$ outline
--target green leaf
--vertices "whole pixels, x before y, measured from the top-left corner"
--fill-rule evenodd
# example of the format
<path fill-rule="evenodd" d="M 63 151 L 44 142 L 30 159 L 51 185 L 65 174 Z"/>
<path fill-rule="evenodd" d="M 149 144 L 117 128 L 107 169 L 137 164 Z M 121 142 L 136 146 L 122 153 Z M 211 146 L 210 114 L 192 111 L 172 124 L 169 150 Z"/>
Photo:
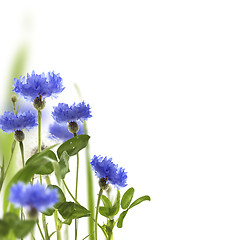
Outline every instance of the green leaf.
<path fill-rule="evenodd" d="M 109 207 L 104 207 L 100 206 L 99 209 L 99 213 L 103 216 L 109 218 L 111 215 L 111 208 Z"/>
<path fill-rule="evenodd" d="M 69 224 L 71 224 L 72 219 L 78 219 L 76 218 L 86 217 L 90 216 L 91 212 L 87 210 L 87 209 L 80 205 L 73 202 L 63 202 L 58 208 L 58 210 L 62 217 L 66 220 L 64 223 Z"/>
<path fill-rule="evenodd" d="M 147 200 L 150 201 L 151 199 L 148 195 L 144 195 L 146 196 L 143 196 L 134 201 L 130 206 L 129 209 L 141 203 L 142 202 Z"/>
<path fill-rule="evenodd" d="M 13 93 L 12 91 L 13 87 L 12 86 L 14 82 L 14 78 L 18 78 L 22 75 L 24 74 L 24 70 L 26 63 L 28 49 L 27 45 L 22 45 L 17 51 L 14 57 L 14 59 L 11 68 L 9 72 L 9 78 L 7 82 L 7 87 L 5 90 L 5 101 L 1 103 L 3 104 L 2 105 L 8 108 L 3 110 L 9 110 L 9 106 L 12 110 L 12 107 L 8 104 L 10 104 L 10 99 Z M 4 181 L 8 182 L 11 179 L 18 169 L 16 166 L 17 166 L 16 161 L 17 158 L 14 150 L 16 142 L 14 139 L 14 134 L 7 134 L 2 131 L 0 131 L 0 151 L 4 156 L 6 161 L 5 164 L 6 167 L 9 163 L 10 158 L 12 158 L 10 166 L 6 177 Z M 4 214 L 7 210 L 8 204 L 8 199 L 5 198 L 5 194 L 3 201 L 4 201 L 3 208 L 3 210 Z M 14 236 L 11 240 L 15 240 Z"/>
<path fill-rule="evenodd" d="M 57 158 L 54 152 L 48 149 L 45 149 L 45 150 L 39 153 L 34 154 L 34 155 L 27 160 L 26 165 L 30 164 L 34 164 L 41 163 L 43 159 L 45 159 L 50 160 L 45 164 L 41 164 L 38 168 L 36 172 L 35 170 L 35 174 L 39 174 L 44 175 L 51 174 L 54 170 L 54 168 L 51 161 L 57 161 Z"/>
<path fill-rule="evenodd" d="M 126 211 L 123 211 L 120 215 L 118 219 L 117 226 L 118 228 L 122 228 L 123 221 L 128 211 L 129 210 L 124 210 Z"/>
<path fill-rule="evenodd" d="M 114 216 L 119 212 L 120 206 L 120 192 L 121 191 L 117 190 L 117 195 L 112 208 L 110 209 L 110 213 L 111 215 L 109 216 Z"/>
<path fill-rule="evenodd" d="M 64 179 L 66 174 L 69 172 L 70 172 L 69 165 L 69 161 L 70 157 L 67 152 L 68 151 L 63 151 L 63 153 L 61 155 L 59 163 L 60 173 L 60 178 L 63 179 Z"/>
<path fill-rule="evenodd" d="M 0 236 L 3 237 L 1 236 L 6 236 L 8 233 L 10 229 L 9 224 L 5 221 L 0 219 Z"/>
<path fill-rule="evenodd" d="M 61 145 L 59 147 L 57 150 L 57 154 L 59 159 L 64 151 L 66 151 L 70 157 L 71 156 L 76 155 L 78 152 L 87 146 L 90 136 L 83 134 L 81 135 L 79 135 L 68 140 Z"/>
<path fill-rule="evenodd" d="M 19 221 L 17 225 L 13 227 L 13 231 L 16 237 L 19 238 L 24 238 L 27 234 L 31 232 L 35 224 L 35 221 L 31 220 L 22 220 L 24 221 Z"/>
<path fill-rule="evenodd" d="M 14 213 L 8 212 L 5 214 L 4 215 L 3 220 L 9 224 L 9 227 L 10 225 L 12 229 L 15 225 L 18 225 L 16 224 L 20 221 L 19 217 Z"/>
<path fill-rule="evenodd" d="M 120 228 L 122 228 L 123 220 L 125 217 L 128 211 L 128 210 L 144 201 L 149 200 L 149 201 L 151 200 L 149 196 L 145 195 L 146 196 L 143 196 L 134 201 L 130 206 L 130 207 L 127 208 L 127 210 L 123 211 L 120 215 L 118 219 L 117 227 Z M 126 207 L 124 206 L 129 205 L 132 199 L 131 193 L 132 191 L 132 195 L 134 194 L 134 190 L 132 187 L 133 190 L 129 190 L 132 188 L 129 189 L 124 193 L 125 197 L 123 195 L 122 201 L 123 201 L 127 201 L 125 202 L 127 203 L 123 202 L 123 207 Z M 123 200 L 123 198 L 125 198 L 127 199 Z M 128 193 L 127 194 L 126 196 L 125 194 Z M 122 203 L 121 204 L 122 206 Z"/>
<path fill-rule="evenodd" d="M 47 216 L 49 216 L 54 215 L 52 214 L 56 211 L 55 210 L 54 208 L 49 208 L 44 211 L 41 211 L 41 213 Z"/>
<path fill-rule="evenodd" d="M 134 190 L 135 192 L 134 188 L 129 188 L 124 194 L 121 201 L 121 205 L 122 209 L 127 209 L 131 202 L 134 194 Z"/>
<path fill-rule="evenodd" d="M 102 201 L 105 207 L 111 208 L 112 206 L 112 204 L 110 200 L 104 195 L 102 195 Z"/>
<path fill-rule="evenodd" d="M 119 212 L 120 206 L 120 192 L 118 189 L 117 194 L 117 195 L 113 205 L 112 204 L 111 202 L 106 196 L 102 195 L 102 199 L 104 206 L 105 207 L 99 207 L 99 213 L 104 216 L 108 218 L 112 216 L 114 216 Z"/>

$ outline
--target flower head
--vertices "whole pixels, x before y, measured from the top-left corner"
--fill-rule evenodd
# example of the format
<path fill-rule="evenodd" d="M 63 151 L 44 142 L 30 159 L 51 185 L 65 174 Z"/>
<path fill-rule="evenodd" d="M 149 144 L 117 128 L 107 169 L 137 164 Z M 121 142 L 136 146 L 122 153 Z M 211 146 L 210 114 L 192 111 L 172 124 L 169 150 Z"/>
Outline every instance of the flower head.
<path fill-rule="evenodd" d="M 92 117 L 89 104 L 86 105 L 84 101 L 82 103 L 76 104 L 75 103 L 69 107 L 68 104 L 63 103 L 59 103 L 58 106 L 53 108 L 54 110 L 52 113 L 53 118 L 59 123 L 67 122 L 71 122 L 79 120 L 82 122 L 85 120 L 86 120 L 91 117 Z"/>
<path fill-rule="evenodd" d="M 92 167 L 92 170 L 95 171 L 95 175 L 100 179 L 104 179 L 103 178 L 113 185 L 117 187 L 117 188 L 124 187 L 128 184 L 126 182 L 127 178 L 127 173 L 126 173 L 124 168 L 120 167 L 112 162 L 112 158 L 107 159 L 107 157 L 103 158 L 104 157 L 94 155 L 90 163 Z"/>
<path fill-rule="evenodd" d="M 50 125 L 49 129 L 50 137 L 59 141 L 60 140 L 65 141 L 73 137 L 73 134 L 69 132 L 68 127 L 67 125 L 62 125 L 57 123 L 53 123 L 55 124 Z M 79 132 L 78 130 L 77 135 L 84 134 L 83 127 L 80 123 L 79 128 Z"/>
<path fill-rule="evenodd" d="M 38 183 L 32 185 L 30 184 L 25 185 L 24 183 L 20 182 L 11 186 L 10 191 L 9 201 L 15 205 L 17 207 L 24 207 L 28 209 L 30 211 L 32 207 L 38 211 L 44 211 L 49 208 L 53 207 L 58 201 L 58 196 L 57 189 L 46 189 L 46 187 L 45 186 Z"/>
<path fill-rule="evenodd" d="M 35 126 L 37 125 L 37 119 L 35 114 L 30 112 L 31 111 L 26 111 L 28 112 L 19 113 L 15 116 L 16 115 L 12 112 L 6 112 L 2 115 L 0 117 L 0 128 L 4 131 L 8 133 L 10 133 L 14 131 L 19 130 L 25 129 L 29 130 Z"/>
<path fill-rule="evenodd" d="M 20 78 L 18 79 L 15 78 L 15 82 L 13 86 L 14 87 L 13 91 L 20 95 L 21 95 L 26 99 L 32 101 L 33 101 L 37 98 L 44 98 L 52 96 L 53 97 L 57 97 L 57 94 L 61 93 L 64 89 L 63 85 L 62 84 L 62 78 L 58 75 L 60 74 L 56 74 L 53 72 L 48 72 L 47 76 L 46 77 L 44 73 L 40 74 L 36 74 L 33 70 L 31 75 L 27 74 L 27 77 Z"/>

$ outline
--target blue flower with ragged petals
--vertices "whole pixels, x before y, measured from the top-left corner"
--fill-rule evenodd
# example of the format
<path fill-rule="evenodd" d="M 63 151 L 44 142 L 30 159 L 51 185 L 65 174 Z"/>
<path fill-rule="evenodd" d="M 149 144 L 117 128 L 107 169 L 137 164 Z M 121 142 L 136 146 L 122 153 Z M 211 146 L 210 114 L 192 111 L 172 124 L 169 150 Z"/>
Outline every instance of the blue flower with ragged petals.
<path fill-rule="evenodd" d="M 6 112 L 2 115 L 0 117 L 0 128 L 4 131 L 8 133 L 10 133 L 17 130 L 21 130 L 25 129 L 29 130 L 34 127 L 37 126 L 37 118 L 35 114 L 29 111 L 25 111 L 27 112 L 19 113 L 15 116 L 16 115 L 12 112 Z"/>
<path fill-rule="evenodd" d="M 59 103 L 57 107 L 53 107 L 54 111 L 52 113 L 53 118 L 59 123 L 70 122 L 79 120 L 82 122 L 87 119 L 92 117 L 89 104 L 85 104 L 84 100 L 82 103 L 76 104 L 75 103 L 69 107 L 68 104 L 63 103 Z"/>
<path fill-rule="evenodd" d="M 126 183 L 127 179 L 127 173 L 126 173 L 124 168 L 120 167 L 112 162 L 112 158 L 107 159 L 107 157 L 102 158 L 104 157 L 94 155 L 90 163 L 92 167 L 92 170 L 95 171 L 95 175 L 100 179 L 103 178 L 107 180 L 107 182 L 108 182 L 117 187 L 117 188 L 124 187 L 128 184 Z"/>
<path fill-rule="evenodd" d="M 24 207 L 28 209 L 34 208 L 35 209 L 39 211 L 44 211 L 49 208 L 53 207 L 58 201 L 58 196 L 57 189 L 47 189 L 46 186 L 42 185 L 38 183 L 32 185 L 30 184 L 25 185 L 24 183 L 20 182 L 11 186 L 10 191 L 9 201 L 15 205 L 17 207 Z"/>
<path fill-rule="evenodd" d="M 50 125 L 49 129 L 50 137 L 56 140 L 66 141 L 73 137 L 73 134 L 69 132 L 67 124 L 61 124 L 55 123 L 51 125 Z M 84 134 L 84 132 L 82 124 L 79 124 L 79 132 L 78 130 L 77 135 Z"/>
<path fill-rule="evenodd" d="M 26 99 L 32 101 L 34 101 L 37 97 L 44 98 L 52 96 L 53 97 L 57 97 L 57 94 L 61 93 L 64 89 L 63 85 L 62 84 L 62 78 L 58 75 L 60 74 L 55 74 L 54 72 L 50 72 L 46 75 L 46 77 L 44 73 L 40 74 L 36 74 L 33 70 L 31 75 L 27 74 L 27 77 L 23 77 L 18 79 L 15 78 L 15 82 L 13 86 L 14 87 L 13 91 L 22 96 Z"/>

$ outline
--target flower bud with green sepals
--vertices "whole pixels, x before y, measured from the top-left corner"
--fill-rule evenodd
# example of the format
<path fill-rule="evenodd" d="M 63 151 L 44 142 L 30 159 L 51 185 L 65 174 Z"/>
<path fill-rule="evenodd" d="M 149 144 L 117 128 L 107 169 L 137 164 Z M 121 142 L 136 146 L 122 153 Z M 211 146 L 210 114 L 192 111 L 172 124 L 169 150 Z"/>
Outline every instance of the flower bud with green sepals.
<path fill-rule="evenodd" d="M 79 126 L 77 122 L 73 121 L 71 121 L 70 123 L 69 121 L 68 128 L 69 132 L 75 134 L 79 131 Z"/>
<path fill-rule="evenodd" d="M 17 101 L 17 96 L 16 95 L 12 95 L 11 97 L 11 101 L 14 103 L 18 102 Z"/>
<path fill-rule="evenodd" d="M 103 178 L 105 177 L 99 179 L 99 185 L 102 190 L 108 190 L 109 186 L 109 184 L 107 182 L 107 178 Z"/>
<path fill-rule="evenodd" d="M 24 140 L 25 136 L 25 135 L 22 130 L 16 130 L 14 133 L 14 139 L 19 142 L 22 142 Z"/>
<path fill-rule="evenodd" d="M 34 100 L 33 105 L 36 110 L 41 111 L 45 108 L 46 102 L 44 98 L 43 99 L 41 95 L 40 97 L 36 97 Z"/>

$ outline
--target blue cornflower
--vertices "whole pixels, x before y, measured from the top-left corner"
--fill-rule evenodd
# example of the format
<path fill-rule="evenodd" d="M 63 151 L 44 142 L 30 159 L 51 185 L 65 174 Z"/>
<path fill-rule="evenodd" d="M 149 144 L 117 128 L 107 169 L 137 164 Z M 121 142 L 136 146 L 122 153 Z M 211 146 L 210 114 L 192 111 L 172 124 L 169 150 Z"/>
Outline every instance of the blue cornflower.
<path fill-rule="evenodd" d="M 128 184 L 126 182 L 127 180 L 127 173 L 126 173 L 124 168 L 120 167 L 119 169 L 117 165 L 112 162 L 112 158 L 107 159 L 107 157 L 103 158 L 104 157 L 94 155 L 90 163 L 92 167 L 92 170 L 95 171 L 95 175 L 100 179 L 104 178 L 108 184 L 108 182 L 110 183 L 118 188 L 123 187 L 124 187 Z"/>
<path fill-rule="evenodd" d="M 2 115 L 0 117 L 0 128 L 4 131 L 8 133 L 10 133 L 17 130 L 21 130 L 25 129 L 29 130 L 35 126 L 37 125 L 37 118 L 35 114 L 30 112 L 31 111 L 25 111 L 27 112 L 19 113 L 15 116 L 16 115 L 12 112 L 6 112 Z"/>
<path fill-rule="evenodd" d="M 86 120 L 91 117 L 92 117 L 89 104 L 86 105 L 84 101 L 82 103 L 76 104 L 75 103 L 69 107 L 68 104 L 63 103 L 59 103 L 57 107 L 53 107 L 54 111 L 52 113 L 53 118 L 59 123 L 68 122 L 74 122 L 78 120 L 80 120 L 82 123 L 85 119 Z"/>
<path fill-rule="evenodd" d="M 53 207 L 58 201 L 58 196 L 57 189 L 46 189 L 46 186 L 39 184 L 41 183 L 32 184 L 34 185 L 29 184 L 25 185 L 24 183 L 20 182 L 11 186 L 10 191 L 9 201 L 15 205 L 17 207 L 24 207 L 28 209 L 28 210 L 35 209 L 38 211 L 44 211 L 49 208 Z"/>
<path fill-rule="evenodd" d="M 55 122 L 54 124 L 50 125 L 49 129 L 50 137 L 59 141 L 60 140 L 65 141 L 73 137 L 73 134 L 69 132 L 68 127 L 69 126 L 65 125 L 59 124 Z M 84 134 L 83 127 L 81 123 L 79 126 L 79 132 L 78 130 L 77 135 Z"/>
<path fill-rule="evenodd" d="M 32 101 L 33 101 L 37 98 L 44 98 L 52 96 L 53 97 L 57 97 L 57 94 L 61 93 L 64 89 L 64 88 L 62 84 L 62 78 L 58 75 L 60 74 L 56 74 L 53 72 L 48 72 L 47 76 L 46 77 L 44 73 L 40 74 L 36 74 L 33 70 L 31 75 L 27 74 L 27 77 L 23 77 L 18 79 L 15 78 L 15 82 L 13 86 L 14 87 L 13 91 L 20 95 L 21 95 L 26 99 Z"/>

